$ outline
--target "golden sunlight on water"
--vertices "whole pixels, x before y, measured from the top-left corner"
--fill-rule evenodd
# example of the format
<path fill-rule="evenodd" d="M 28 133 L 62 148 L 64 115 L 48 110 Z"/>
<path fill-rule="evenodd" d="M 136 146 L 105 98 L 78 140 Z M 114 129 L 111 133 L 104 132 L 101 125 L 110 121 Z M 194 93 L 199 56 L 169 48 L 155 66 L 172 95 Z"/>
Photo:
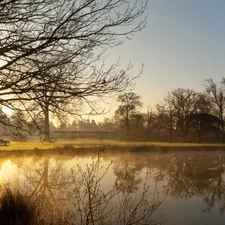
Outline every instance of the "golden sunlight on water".
<path fill-rule="evenodd" d="M 5 183 L 5 182 L 7 183 L 11 178 L 15 178 L 17 170 L 18 170 L 18 167 L 14 164 L 9 159 L 5 161 L 4 161 L 1 166 L 0 173 L 0 181 L 1 183 Z"/>
<path fill-rule="evenodd" d="M 74 213 L 74 202 L 76 202 L 74 188 L 76 183 L 78 188 L 83 181 L 92 182 L 100 180 L 96 187 L 101 191 L 97 194 L 106 193 L 111 190 L 113 186 L 122 192 L 109 201 L 111 206 L 115 209 L 120 206 L 122 196 L 126 193 L 130 193 L 133 199 L 138 198 L 142 192 L 145 183 L 148 188 L 150 194 L 147 199 L 151 202 L 162 202 L 152 217 L 156 218 L 162 214 L 165 225 L 173 225 L 178 224 L 187 225 L 191 224 L 196 225 L 202 224 L 207 225 L 215 224 L 220 225 L 224 224 L 225 200 L 224 190 L 225 176 L 224 172 L 225 164 L 224 152 L 198 152 L 154 153 L 139 153 L 125 154 L 102 154 L 98 165 L 97 155 L 93 154 L 75 155 L 77 154 L 43 155 L 39 155 L 16 157 L 9 156 L 9 158 L 2 157 L 0 163 L 0 185 L 8 183 L 25 187 L 29 187 L 30 193 L 44 196 L 50 205 L 54 206 L 55 202 L 58 202 L 57 207 L 61 207 L 62 212 L 68 208 Z M 75 174 L 72 178 L 71 168 Z M 89 179 L 93 174 L 93 180 Z M 89 167 L 89 173 L 86 172 Z"/>

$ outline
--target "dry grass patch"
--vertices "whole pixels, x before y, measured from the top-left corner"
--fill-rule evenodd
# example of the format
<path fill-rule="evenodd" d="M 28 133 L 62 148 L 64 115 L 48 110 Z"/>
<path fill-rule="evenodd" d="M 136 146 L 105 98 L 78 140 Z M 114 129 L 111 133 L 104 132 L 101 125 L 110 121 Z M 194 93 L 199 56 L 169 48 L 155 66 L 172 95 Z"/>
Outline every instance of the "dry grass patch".
<path fill-rule="evenodd" d="M 81 139 L 83 140 L 67 141 L 60 141 L 48 143 L 46 142 L 10 142 L 10 144 L 6 146 L 1 145 L 0 147 L 0 151 L 24 150 L 46 150 L 60 148 L 67 146 L 71 146 L 73 148 L 88 148 L 117 147 L 141 147 L 152 148 L 156 147 L 163 148 L 165 147 L 170 148 L 174 148 L 178 147 L 182 148 L 193 147 L 225 147 L 225 144 L 221 143 L 210 143 L 206 144 L 188 143 L 177 143 L 155 142 L 131 142 L 125 141 L 103 140 L 87 140 Z"/>

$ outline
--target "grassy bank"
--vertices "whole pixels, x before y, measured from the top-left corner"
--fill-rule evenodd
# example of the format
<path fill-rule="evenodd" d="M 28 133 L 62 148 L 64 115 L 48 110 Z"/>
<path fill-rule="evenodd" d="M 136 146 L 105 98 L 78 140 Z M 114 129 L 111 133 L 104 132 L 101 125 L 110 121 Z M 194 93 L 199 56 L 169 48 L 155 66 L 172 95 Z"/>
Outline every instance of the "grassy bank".
<path fill-rule="evenodd" d="M 127 148 L 127 149 L 131 148 L 142 149 L 140 148 L 152 150 L 162 149 L 166 150 L 191 149 L 204 149 L 208 150 L 213 149 L 225 150 L 225 144 L 219 143 L 215 143 L 211 144 L 207 143 L 203 144 L 191 143 L 177 143 L 155 142 L 128 142 L 122 141 L 102 140 L 78 140 L 74 141 L 60 141 L 48 143 L 42 142 L 11 142 L 7 146 L 1 145 L 0 147 L 0 151 L 9 151 L 32 150 L 43 150 L 64 149 L 68 148 L 79 149 L 92 149 L 107 148 L 111 149 L 112 148 L 123 149 Z"/>

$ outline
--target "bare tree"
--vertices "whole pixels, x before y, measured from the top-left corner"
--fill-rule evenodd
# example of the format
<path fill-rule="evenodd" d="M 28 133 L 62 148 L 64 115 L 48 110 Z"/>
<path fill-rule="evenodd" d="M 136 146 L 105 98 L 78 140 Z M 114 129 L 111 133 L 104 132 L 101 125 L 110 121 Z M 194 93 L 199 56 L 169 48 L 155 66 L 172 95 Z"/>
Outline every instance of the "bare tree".
<path fill-rule="evenodd" d="M 129 134 L 131 129 L 131 127 L 130 129 L 132 119 L 135 114 L 137 114 L 137 109 L 142 106 L 141 97 L 135 93 L 133 92 L 129 92 L 127 93 L 126 93 L 119 95 L 117 100 L 120 104 L 118 108 L 115 113 L 115 117 L 120 126 L 121 127 L 125 129 L 127 135 L 128 134 Z"/>
<path fill-rule="evenodd" d="M 191 124 L 192 129 L 197 133 L 197 139 L 198 143 L 201 143 L 204 137 L 205 139 L 208 132 L 212 133 L 217 135 L 215 136 L 219 136 L 217 134 L 219 130 L 220 123 L 221 123 L 218 117 L 216 116 L 205 113 L 194 113 L 187 116 L 187 119 Z M 207 135 L 207 141 L 211 140 L 210 139 L 209 135 L 208 137 Z"/>
<path fill-rule="evenodd" d="M 149 105 L 147 108 L 147 112 L 148 113 L 144 114 L 145 120 L 145 124 L 144 122 L 145 128 L 147 133 L 150 134 L 152 130 L 153 131 L 157 126 L 156 123 L 157 119 L 157 115 Z"/>
<path fill-rule="evenodd" d="M 0 68 L 0 96 L 1 104 L 6 106 L 14 110 L 19 109 L 25 110 L 29 109 L 27 102 L 32 100 L 35 104 L 39 106 L 45 119 L 45 123 L 48 124 L 49 116 L 49 112 L 63 111 L 62 105 L 67 105 L 74 97 L 82 99 L 93 107 L 89 98 L 91 96 L 101 97 L 114 92 L 123 91 L 135 77 L 130 76 L 128 72 L 131 67 L 119 70 L 117 63 L 112 65 L 107 68 L 99 66 L 99 61 L 104 58 L 104 51 L 123 43 L 125 37 L 130 37 L 136 32 L 142 29 L 145 25 L 146 20 L 142 17 L 145 11 L 147 5 L 147 1 L 108 0 L 86 0 L 82 1 L 66 0 L 41 0 L 37 1 L 29 0 L 5 1 L 0 3 L 0 32 L 1 36 L 0 45 L 0 61 L 2 62 Z M 45 133 L 49 138 L 49 131 L 47 126 L 45 126 Z M 67 108 L 65 112 L 71 112 L 71 108 Z M 35 119 L 33 115 L 32 120 Z"/>
<path fill-rule="evenodd" d="M 213 114 L 213 111 L 211 107 L 211 103 L 209 99 L 208 98 L 207 93 L 198 93 L 197 107 L 197 111 L 198 113 L 209 114 Z"/>
<path fill-rule="evenodd" d="M 111 96 L 114 92 L 119 92 L 125 89 L 134 78 L 127 73 L 130 67 L 117 72 L 115 69 L 115 64 L 111 65 L 107 70 L 98 70 L 90 65 L 88 70 L 77 68 L 75 63 L 71 63 L 64 66 L 60 66 L 53 68 L 46 73 L 41 72 L 41 77 L 32 80 L 36 83 L 36 87 L 22 95 L 34 100 L 31 102 L 22 100 L 22 108 L 26 111 L 28 111 L 31 117 L 36 121 L 37 115 L 44 120 L 43 128 L 45 136 L 45 141 L 50 140 L 50 130 L 49 128 L 50 116 L 54 116 L 58 118 L 65 114 L 70 114 L 81 115 L 86 113 L 80 109 L 82 109 L 81 104 L 85 104 L 89 106 L 95 114 L 97 112 L 95 106 L 96 98 L 102 98 L 107 96 Z M 37 127 L 41 128 L 40 123 Z"/>
<path fill-rule="evenodd" d="M 219 84 L 217 84 L 211 79 L 209 79 L 205 80 L 204 85 L 205 83 L 205 89 L 207 93 L 208 100 L 209 100 L 211 104 L 211 108 L 215 116 L 218 116 L 221 121 L 221 125 L 220 127 L 222 135 L 222 139 L 224 143 L 224 119 L 225 101 L 225 79 L 223 78 Z"/>
<path fill-rule="evenodd" d="M 188 115 L 197 111 L 198 107 L 199 94 L 196 92 L 192 90 L 188 89 L 179 88 L 174 90 L 166 96 L 165 101 L 174 112 L 177 118 L 176 132 L 180 135 L 183 141 L 184 141 L 191 129 L 190 125 L 186 119 L 187 115 Z"/>
<path fill-rule="evenodd" d="M 169 141 L 171 144 L 172 140 L 172 135 L 173 131 L 176 131 L 176 123 L 177 119 L 174 108 L 170 105 L 164 104 L 157 104 L 156 109 L 157 107 L 158 117 L 158 128 L 163 129 L 165 129 L 169 131 Z"/>

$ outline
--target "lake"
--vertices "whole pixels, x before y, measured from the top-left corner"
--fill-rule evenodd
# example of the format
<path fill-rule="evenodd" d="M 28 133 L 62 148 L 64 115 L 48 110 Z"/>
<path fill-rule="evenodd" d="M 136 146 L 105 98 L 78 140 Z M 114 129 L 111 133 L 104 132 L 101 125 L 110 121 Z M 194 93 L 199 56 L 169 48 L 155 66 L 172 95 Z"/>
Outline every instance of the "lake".
<path fill-rule="evenodd" d="M 224 174 L 225 162 L 224 153 L 219 151 L 209 151 L 205 152 L 201 151 L 189 151 L 177 152 L 157 153 L 140 152 L 132 153 L 127 152 L 119 153 L 106 153 L 102 152 L 100 156 L 94 153 L 76 154 L 37 154 L 18 154 L 14 155 L 0 154 L 0 180 L 1 184 L 7 183 L 12 187 L 20 187 L 30 196 L 38 196 L 44 200 L 45 208 L 58 212 L 63 213 L 72 217 L 76 214 L 76 219 L 80 220 L 83 212 L 80 207 L 84 207 L 84 199 L 87 198 L 87 190 L 94 192 L 94 198 L 99 200 L 92 203 L 102 205 L 95 212 L 115 220 L 114 224 L 123 224 L 124 219 L 131 211 L 133 206 L 137 204 L 136 216 L 140 218 L 149 206 L 153 205 L 151 218 L 160 220 L 166 225 L 197 225 L 201 224 L 208 225 L 214 224 L 221 225 L 225 225 L 225 172 Z M 120 217 L 117 223 L 115 217 Z M 79 208 L 81 213 L 76 212 Z"/>

